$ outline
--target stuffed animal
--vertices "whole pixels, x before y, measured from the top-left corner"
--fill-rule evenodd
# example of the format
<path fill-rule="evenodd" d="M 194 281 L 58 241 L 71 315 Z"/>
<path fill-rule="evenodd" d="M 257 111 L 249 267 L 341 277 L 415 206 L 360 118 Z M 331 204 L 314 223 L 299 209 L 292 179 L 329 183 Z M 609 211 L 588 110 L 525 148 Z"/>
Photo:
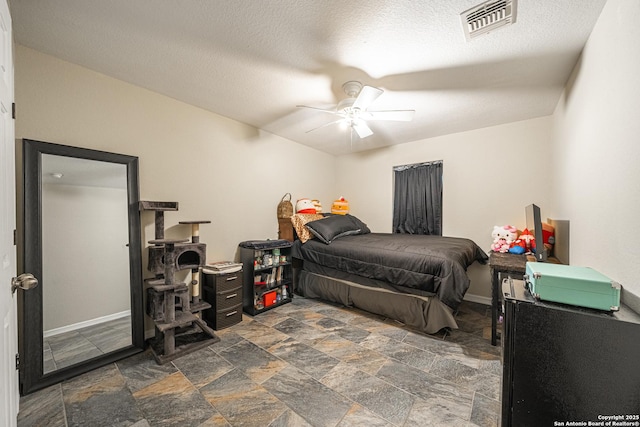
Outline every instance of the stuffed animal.
<path fill-rule="evenodd" d="M 555 228 L 551 225 L 547 223 L 542 223 L 543 244 L 548 253 L 551 253 L 555 242 Z"/>
<path fill-rule="evenodd" d="M 544 248 L 547 252 L 547 254 L 551 254 L 553 247 L 555 243 L 555 230 L 553 226 L 547 223 L 542 223 L 542 230 L 543 244 Z M 531 252 L 536 254 L 536 241 L 532 237 Z"/>
<path fill-rule="evenodd" d="M 331 208 L 331 212 L 332 214 L 336 214 L 345 215 L 349 213 L 349 203 L 344 197 L 340 197 L 340 198 L 334 201 Z"/>
<path fill-rule="evenodd" d="M 536 244 L 535 239 L 533 235 L 528 229 L 529 228 L 525 228 L 521 234 L 520 233 L 519 239 L 523 241 L 525 245 L 525 252 L 527 253 L 531 253 L 535 250 Z"/>
<path fill-rule="evenodd" d="M 315 208 L 317 214 L 318 213 L 322 213 L 322 206 L 320 201 L 316 199 L 311 200 L 311 201 Z"/>
<path fill-rule="evenodd" d="M 508 251 L 509 253 L 516 254 L 524 254 L 526 251 L 526 246 L 525 241 L 520 238 L 517 238 L 516 240 L 512 242 Z"/>
<path fill-rule="evenodd" d="M 297 200 L 296 205 L 296 213 L 302 213 L 302 214 L 306 213 L 315 214 L 316 210 L 314 205 L 311 200 L 307 198 L 305 198 Z"/>
<path fill-rule="evenodd" d="M 494 239 L 494 243 L 491 246 L 492 251 L 497 252 L 505 253 L 508 252 L 510 245 L 506 240 L 507 239 L 499 238 L 498 239 Z"/>
<path fill-rule="evenodd" d="M 493 241 L 491 248 L 494 252 L 500 252 L 505 253 L 509 251 L 511 244 L 517 237 L 517 229 L 509 224 L 504 226 L 495 226 L 492 233 Z"/>

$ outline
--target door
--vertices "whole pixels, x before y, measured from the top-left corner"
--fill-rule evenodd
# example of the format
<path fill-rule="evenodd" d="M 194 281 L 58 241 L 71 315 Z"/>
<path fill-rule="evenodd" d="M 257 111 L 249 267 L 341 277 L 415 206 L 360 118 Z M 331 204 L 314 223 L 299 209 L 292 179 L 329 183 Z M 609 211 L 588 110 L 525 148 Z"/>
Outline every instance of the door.
<path fill-rule="evenodd" d="M 1 178 L 0 189 L 0 353 L 0 425 L 15 426 L 17 421 L 18 403 L 18 374 L 15 364 L 15 356 L 17 352 L 17 324 L 15 295 L 11 290 L 11 280 L 16 274 L 16 248 L 14 244 L 15 214 L 15 156 L 14 125 L 12 115 L 13 93 L 13 65 L 11 20 L 7 0 L 0 0 L 0 174 Z"/>

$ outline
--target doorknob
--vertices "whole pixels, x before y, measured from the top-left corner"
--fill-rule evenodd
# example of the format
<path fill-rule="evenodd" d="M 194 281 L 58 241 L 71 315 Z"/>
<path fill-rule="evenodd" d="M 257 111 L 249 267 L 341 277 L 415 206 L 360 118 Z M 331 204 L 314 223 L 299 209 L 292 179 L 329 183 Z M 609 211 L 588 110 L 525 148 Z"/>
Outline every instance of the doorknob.
<path fill-rule="evenodd" d="M 38 285 L 38 281 L 32 274 L 28 273 L 24 273 L 16 277 L 12 278 L 11 283 L 12 290 L 12 294 L 19 288 L 24 290 L 28 290 L 33 288 Z"/>

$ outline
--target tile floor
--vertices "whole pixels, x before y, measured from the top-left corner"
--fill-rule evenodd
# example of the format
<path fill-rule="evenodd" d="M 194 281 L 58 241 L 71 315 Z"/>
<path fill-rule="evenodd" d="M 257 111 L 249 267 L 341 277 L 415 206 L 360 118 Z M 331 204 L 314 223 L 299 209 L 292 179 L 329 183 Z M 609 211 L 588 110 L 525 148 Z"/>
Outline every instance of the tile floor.
<path fill-rule="evenodd" d="M 468 302 L 462 303 L 457 317 L 460 328 L 447 334 L 427 335 L 414 332 L 393 321 L 361 311 L 297 297 L 292 302 L 252 318 L 246 316 L 240 324 L 218 332 L 220 342 L 160 366 L 147 351 L 21 398 L 18 426 L 254 426 L 258 427 L 303 426 L 499 426 L 501 365 L 499 348 L 489 344 L 490 315 L 487 306 Z"/>

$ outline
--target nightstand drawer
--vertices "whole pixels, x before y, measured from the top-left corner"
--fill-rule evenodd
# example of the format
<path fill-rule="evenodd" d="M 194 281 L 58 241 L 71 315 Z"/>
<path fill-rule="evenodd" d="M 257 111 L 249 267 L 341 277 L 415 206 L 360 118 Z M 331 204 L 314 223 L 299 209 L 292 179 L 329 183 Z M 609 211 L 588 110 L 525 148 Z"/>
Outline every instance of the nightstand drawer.
<path fill-rule="evenodd" d="M 217 312 L 224 310 L 231 307 L 242 303 L 242 286 L 238 286 L 234 288 L 226 291 L 220 292 L 221 291 L 216 292 L 215 300 L 216 304 L 215 308 Z"/>

